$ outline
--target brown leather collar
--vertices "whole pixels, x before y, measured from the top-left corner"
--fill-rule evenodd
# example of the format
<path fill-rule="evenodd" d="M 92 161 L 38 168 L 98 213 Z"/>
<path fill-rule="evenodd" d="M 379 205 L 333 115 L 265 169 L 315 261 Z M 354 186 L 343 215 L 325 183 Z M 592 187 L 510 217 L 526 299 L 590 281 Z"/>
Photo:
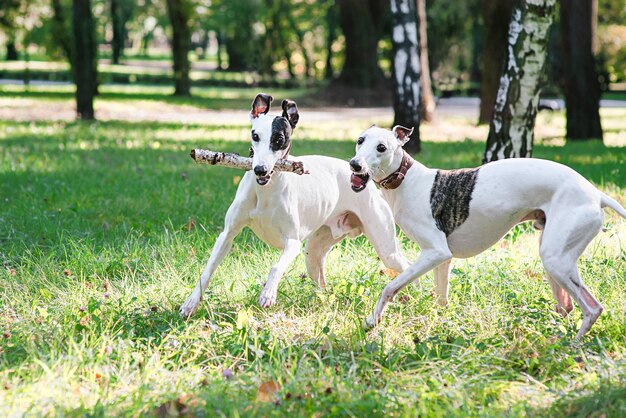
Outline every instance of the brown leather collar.
<path fill-rule="evenodd" d="M 404 153 L 400 167 L 396 171 L 385 178 L 378 182 L 374 180 L 375 183 L 380 187 L 386 189 L 395 189 L 399 187 L 403 181 L 408 170 L 412 166 L 414 162 L 412 158 L 407 152 L 403 150 Z"/>

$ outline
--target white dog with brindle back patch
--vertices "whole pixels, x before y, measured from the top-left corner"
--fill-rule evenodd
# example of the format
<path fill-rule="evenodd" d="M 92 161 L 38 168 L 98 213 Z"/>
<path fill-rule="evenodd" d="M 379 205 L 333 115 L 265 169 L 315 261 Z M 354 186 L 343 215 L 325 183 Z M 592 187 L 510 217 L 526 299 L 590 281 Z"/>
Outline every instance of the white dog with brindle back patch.
<path fill-rule="evenodd" d="M 375 127 L 369 128 L 358 138 L 355 157 L 349 162 L 352 169 L 351 181 L 353 190 L 360 192 L 364 191 L 370 176 L 381 187 L 383 195 L 392 208 L 396 222 L 408 237 L 420 244 L 421 252 L 416 262 L 386 286 L 371 316 L 366 319 L 366 327 L 372 327 L 379 323 L 386 306 L 401 289 L 427 272 L 434 269 L 436 295 L 440 304 L 447 305 L 449 268 L 452 257 L 465 258 L 479 254 L 494 244 L 517 223 L 532 220 L 536 228 L 542 231 L 540 242 L 540 255 L 560 313 L 565 316 L 573 309 L 571 298 L 579 305 L 583 313 L 583 321 L 575 339 L 581 338 L 591 327 L 603 311 L 603 307 L 583 284 L 578 270 L 577 261 L 586 247 L 602 228 L 604 216 L 602 208 L 609 207 L 626 219 L 626 210 L 616 201 L 597 189 L 587 180 L 570 168 L 554 162 L 537 159 L 509 159 L 490 163 L 474 169 L 448 170 L 430 169 L 412 159 L 403 149 L 413 130 L 398 126 L 391 131 Z"/>
<path fill-rule="evenodd" d="M 217 238 L 208 262 L 195 288 L 179 312 L 184 316 L 189 316 L 197 309 L 203 293 L 216 269 L 229 250 L 235 236 L 246 226 L 250 227 L 256 235 L 269 245 L 283 250 L 278 262 L 272 267 L 259 299 L 259 303 L 263 308 L 275 304 L 279 282 L 285 270 L 301 251 L 301 241 L 306 241 L 305 260 L 307 271 L 312 280 L 321 287 L 325 287 L 324 268 L 325 259 L 332 246 L 346 236 L 354 237 L 364 233 L 369 239 L 380 258 L 386 266 L 399 272 L 408 267 L 409 263 L 401 253 L 395 234 L 395 226 L 391 211 L 378 190 L 373 189 L 358 195 L 352 192 L 349 177 L 351 172 L 345 161 L 334 158 L 319 156 L 294 157 L 289 155 L 292 132 L 300 118 L 295 102 L 287 100 L 282 102 L 282 116 L 267 115 L 273 97 L 260 93 L 253 101 L 250 117 L 252 126 L 251 137 L 253 169 L 243 176 L 233 201 L 226 214 L 224 229 Z M 300 176 L 283 172 L 273 172 L 276 161 L 283 158 L 302 162 L 310 174 Z"/>

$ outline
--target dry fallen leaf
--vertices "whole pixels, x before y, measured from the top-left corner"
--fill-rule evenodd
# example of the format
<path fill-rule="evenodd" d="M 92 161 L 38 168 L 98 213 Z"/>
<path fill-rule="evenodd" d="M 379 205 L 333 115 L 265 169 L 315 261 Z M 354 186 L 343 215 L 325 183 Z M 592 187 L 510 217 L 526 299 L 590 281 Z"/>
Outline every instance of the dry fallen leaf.
<path fill-rule="evenodd" d="M 9 274 L 12 276 L 16 276 L 17 272 L 15 268 L 11 268 L 10 270 L 9 268 Z"/>
<path fill-rule="evenodd" d="M 394 278 L 400 274 L 398 272 L 394 270 L 389 268 L 384 268 L 386 269 L 381 269 L 380 273 L 382 274 L 380 275 L 385 275 L 391 278 Z"/>
<path fill-rule="evenodd" d="M 64 269 L 63 274 L 68 277 L 72 275 L 72 272 L 68 269 Z"/>
<path fill-rule="evenodd" d="M 273 402 L 276 398 L 276 394 L 281 388 L 279 383 L 272 380 L 261 383 L 259 387 L 257 395 L 257 401 L 262 402 Z"/>
<path fill-rule="evenodd" d="M 185 227 L 186 230 L 189 231 L 193 230 L 196 226 L 196 221 L 194 217 L 190 217 Z"/>
<path fill-rule="evenodd" d="M 241 176 L 234 176 L 232 180 L 234 185 L 238 185 L 239 184 L 241 180 Z"/>

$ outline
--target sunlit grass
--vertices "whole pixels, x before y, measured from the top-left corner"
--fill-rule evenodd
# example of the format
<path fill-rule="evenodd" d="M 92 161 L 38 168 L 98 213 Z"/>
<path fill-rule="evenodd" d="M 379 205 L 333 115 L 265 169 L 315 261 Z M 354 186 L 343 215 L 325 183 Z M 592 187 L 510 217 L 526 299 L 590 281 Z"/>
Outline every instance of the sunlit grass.
<path fill-rule="evenodd" d="M 389 278 L 380 273 L 382 266 L 365 238 L 340 242 L 328 257 L 326 292 L 316 289 L 309 279 L 300 276 L 306 270 L 301 256 L 290 266 L 280 286 L 277 306 L 264 311 L 255 302 L 278 251 L 263 244 L 249 231 L 243 232 L 217 272 L 198 314 L 185 322 L 176 311 L 192 289 L 213 245 L 236 189 L 237 170 L 194 165 L 187 154 L 190 148 L 201 147 L 247 153 L 248 126 L 245 120 L 235 125 L 111 122 L 88 125 L 72 122 L 0 122 L 0 326 L 0 414 L 5 415 L 146 415 L 165 411 L 213 416 L 223 415 L 490 416 L 624 414 L 626 406 L 623 394 L 626 383 L 626 222 L 607 210 L 604 232 L 592 243 L 580 261 L 583 278 L 607 309 L 581 345 L 570 343 L 581 317 L 577 308 L 567 320 L 558 316 L 537 255 L 538 234 L 531 229 L 518 227 L 499 244 L 475 258 L 453 262 L 449 308 L 436 308 L 430 294 L 434 283 L 431 274 L 401 293 L 390 307 L 381 326 L 366 335 L 360 327 Z M 626 148 L 607 148 L 595 142 L 557 146 L 537 145 L 534 155 L 570 165 L 626 205 Z M 294 141 L 293 154 L 321 153 L 347 160 L 353 153 L 353 128 L 337 129 L 333 140 L 328 127 L 304 126 Z M 482 141 L 425 142 L 419 160 L 428 166 L 447 168 L 477 165 L 483 150 Z M 402 235 L 403 250 L 413 259 L 420 249 Z M 280 390 L 264 395 L 261 382 L 278 382 Z M 250 95 L 223 91 L 245 103 L 244 117 L 249 105 Z"/>

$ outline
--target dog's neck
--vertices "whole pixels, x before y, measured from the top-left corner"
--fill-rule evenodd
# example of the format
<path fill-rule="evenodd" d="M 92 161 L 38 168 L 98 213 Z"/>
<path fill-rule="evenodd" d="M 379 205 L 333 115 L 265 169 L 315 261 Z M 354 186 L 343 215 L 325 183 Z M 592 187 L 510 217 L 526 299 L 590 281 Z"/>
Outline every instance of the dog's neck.
<path fill-rule="evenodd" d="M 409 154 L 401 148 L 397 148 L 393 155 L 392 161 L 389 167 L 396 167 L 390 174 L 383 178 L 373 179 L 380 188 L 392 190 L 398 188 L 402 183 L 408 171 L 415 162 Z M 387 170 L 388 173 L 391 170 Z"/>

